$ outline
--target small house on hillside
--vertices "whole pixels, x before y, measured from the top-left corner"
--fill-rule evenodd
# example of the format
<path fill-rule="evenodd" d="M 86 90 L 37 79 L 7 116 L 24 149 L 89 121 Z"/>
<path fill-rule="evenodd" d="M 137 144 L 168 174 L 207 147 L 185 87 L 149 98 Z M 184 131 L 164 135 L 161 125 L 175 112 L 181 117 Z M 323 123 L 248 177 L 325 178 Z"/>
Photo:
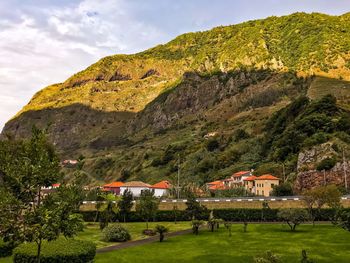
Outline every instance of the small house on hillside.
<path fill-rule="evenodd" d="M 244 178 L 245 179 L 253 175 L 251 171 L 240 171 L 235 173 L 234 173 L 231 177 L 224 180 L 225 181 L 225 185 L 229 186 L 230 188 L 235 187 L 243 187 Z"/>
<path fill-rule="evenodd" d="M 272 191 L 274 186 L 279 185 L 279 178 L 276 177 L 271 175 L 272 174 L 266 174 L 259 177 L 258 177 L 254 180 L 255 184 L 255 194 L 268 197 Z"/>
<path fill-rule="evenodd" d="M 140 196 L 142 191 L 147 189 L 151 189 L 151 185 L 148 184 L 140 181 L 133 181 L 125 183 L 120 187 L 120 193 L 122 194 L 125 192 L 123 191 L 129 190 L 132 192 L 133 196 L 137 197 Z"/>
<path fill-rule="evenodd" d="M 121 191 L 120 187 L 124 185 L 124 183 L 119 181 L 115 182 L 114 182 L 104 185 L 103 187 L 103 191 L 110 192 L 116 195 L 119 195 Z"/>
<path fill-rule="evenodd" d="M 159 182 L 151 186 L 151 187 L 154 191 L 154 195 L 158 197 L 161 197 L 167 195 L 169 190 L 171 186 L 171 184 L 166 180 Z"/>

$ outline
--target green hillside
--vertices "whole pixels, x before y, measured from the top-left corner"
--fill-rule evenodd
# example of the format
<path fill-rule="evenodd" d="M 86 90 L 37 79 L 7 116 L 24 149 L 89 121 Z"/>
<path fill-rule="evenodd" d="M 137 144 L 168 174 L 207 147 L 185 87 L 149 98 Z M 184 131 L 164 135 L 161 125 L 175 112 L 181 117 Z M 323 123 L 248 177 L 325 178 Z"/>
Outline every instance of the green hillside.
<path fill-rule="evenodd" d="M 171 180 L 176 176 L 179 159 L 181 164 L 181 175 L 184 182 L 202 183 L 227 176 L 238 170 L 255 168 L 258 174 L 270 172 L 282 177 L 282 161 L 286 166 L 287 177 L 293 182 L 297 172 L 297 156 L 300 151 L 328 141 L 348 145 L 348 131 L 336 123 L 348 120 L 350 101 L 350 15 L 334 16 L 315 13 L 296 13 L 291 15 L 247 22 L 235 25 L 218 27 L 207 31 L 184 34 L 167 43 L 133 55 L 117 55 L 106 57 L 62 83 L 50 86 L 38 92 L 26 106 L 5 126 L 2 135 L 11 134 L 19 138 L 28 136 L 33 124 L 48 129 L 49 137 L 58 149 L 62 159 L 85 156 L 85 172 L 92 183 L 115 180 L 140 179 L 151 183 L 164 178 Z M 321 110 L 316 113 L 311 109 L 329 93 L 337 99 L 332 101 L 335 111 L 330 114 Z M 306 100 L 296 115 L 291 115 L 291 107 L 297 106 L 299 96 Z M 313 132 L 303 130 L 305 123 L 310 126 L 319 125 Z M 300 141 L 294 141 L 297 130 Z M 289 139 L 294 146 L 286 145 Z M 320 122 L 309 121 L 315 118 Z"/>

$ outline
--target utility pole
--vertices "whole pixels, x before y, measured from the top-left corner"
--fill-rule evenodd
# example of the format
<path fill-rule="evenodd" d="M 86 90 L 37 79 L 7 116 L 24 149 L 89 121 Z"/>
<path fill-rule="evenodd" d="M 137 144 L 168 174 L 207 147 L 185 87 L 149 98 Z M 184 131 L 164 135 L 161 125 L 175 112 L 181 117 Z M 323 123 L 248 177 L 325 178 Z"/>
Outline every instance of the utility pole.
<path fill-rule="evenodd" d="M 179 199 L 180 189 L 180 155 L 178 155 L 178 165 L 177 180 L 177 199 Z"/>
<path fill-rule="evenodd" d="M 348 189 L 347 180 L 347 176 L 345 164 L 345 160 L 344 147 L 342 150 L 343 162 L 343 166 L 344 178 L 346 193 Z"/>

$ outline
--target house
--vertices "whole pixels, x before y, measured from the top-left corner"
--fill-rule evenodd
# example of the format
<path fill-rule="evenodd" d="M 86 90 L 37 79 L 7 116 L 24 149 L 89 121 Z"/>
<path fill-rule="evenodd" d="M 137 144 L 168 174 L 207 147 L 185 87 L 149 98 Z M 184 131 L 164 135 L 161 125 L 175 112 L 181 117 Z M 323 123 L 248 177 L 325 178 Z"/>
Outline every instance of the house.
<path fill-rule="evenodd" d="M 227 188 L 227 187 L 224 182 L 224 180 L 217 180 L 219 181 L 215 181 L 205 184 L 207 185 L 207 189 L 210 191 L 223 190 Z"/>
<path fill-rule="evenodd" d="M 279 178 L 276 177 L 271 175 L 272 174 L 266 174 L 259 177 L 255 178 L 254 183 L 255 181 L 255 194 L 268 197 L 273 189 L 274 186 L 279 185 Z"/>
<path fill-rule="evenodd" d="M 257 177 L 253 175 L 248 177 L 244 179 L 243 180 L 243 185 L 246 190 L 252 193 L 255 193 L 255 181 Z"/>
<path fill-rule="evenodd" d="M 171 186 L 171 185 L 168 180 L 167 182 L 166 180 L 157 183 L 151 186 L 151 187 L 154 191 L 154 195 L 158 197 L 161 197 L 167 195 L 169 190 Z"/>
<path fill-rule="evenodd" d="M 240 171 L 235 173 L 231 176 L 231 177 L 224 180 L 225 184 L 226 185 L 231 188 L 238 187 L 243 187 L 244 178 L 245 179 L 251 176 L 252 176 L 252 171 Z"/>
<path fill-rule="evenodd" d="M 130 182 L 124 183 L 120 188 L 120 193 L 122 194 L 125 192 L 123 191 L 129 190 L 132 192 L 133 196 L 137 197 L 140 196 L 140 195 L 142 191 L 147 189 L 151 189 L 151 185 L 145 183 L 140 181 L 132 181 Z"/>
<path fill-rule="evenodd" d="M 116 195 L 119 195 L 121 191 L 120 188 L 120 187 L 124 185 L 124 183 L 119 181 L 115 182 L 114 182 L 104 185 L 103 187 L 103 191 L 107 192 L 111 192 Z"/>

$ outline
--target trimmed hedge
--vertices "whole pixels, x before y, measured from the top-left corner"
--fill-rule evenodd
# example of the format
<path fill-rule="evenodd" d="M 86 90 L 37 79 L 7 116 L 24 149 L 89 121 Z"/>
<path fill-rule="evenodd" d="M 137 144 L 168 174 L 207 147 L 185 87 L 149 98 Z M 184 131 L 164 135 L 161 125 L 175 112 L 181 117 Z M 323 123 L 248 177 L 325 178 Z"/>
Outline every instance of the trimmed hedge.
<path fill-rule="evenodd" d="M 235 221 L 239 222 L 244 220 L 260 222 L 270 222 L 279 221 L 277 214 L 279 210 L 277 209 L 243 209 L 238 208 L 236 209 L 214 209 L 213 211 L 215 218 L 220 218 L 226 221 Z M 154 221 L 160 222 L 165 221 L 174 221 L 175 217 L 175 212 L 171 210 L 163 211 L 158 211 Z M 316 213 L 316 221 L 329 221 L 333 219 L 335 214 L 335 210 L 326 208 L 322 209 L 320 213 Z M 92 211 L 82 211 L 81 213 L 83 217 L 86 222 L 93 222 L 96 216 L 96 212 Z M 178 210 L 176 213 L 176 221 L 190 221 L 191 219 L 185 211 Z M 127 222 L 143 222 L 142 218 L 140 218 L 136 212 L 132 211 L 127 218 Z M 209 216 L 210 210 L 208 210 L 203 216 L 202 220 L 207 220 Z M 116 216 L 112 221 L 123 221 L 123 218 Z M 344 209 L 350 212 L 350 208 Z"/>
<path fill-rule="evenodd" d="M 89 241 L 84 241 L 69 239 L 67 240 L 62 238 L 55 241 L 47 242 L 43 242 L 42 246 L 41 257 L 41 263 L 60 263 L 64 262 L 75 263 L 84 263 L 93 262 L 96 252 L 96 247 L 94 243 Z M 27 243 L 21 245 L 14 249 L 13 254 L 14 263 L 36 263 L 37 247 L 35 243 Z"/>
<path fill-rule="evenodd" d="M 1 240 L 0 241 L 0 258 L 2 257 L 6 257 L 12 255 L 12 252 L 15 246 L 13 243 L 5 242 Z"/>

